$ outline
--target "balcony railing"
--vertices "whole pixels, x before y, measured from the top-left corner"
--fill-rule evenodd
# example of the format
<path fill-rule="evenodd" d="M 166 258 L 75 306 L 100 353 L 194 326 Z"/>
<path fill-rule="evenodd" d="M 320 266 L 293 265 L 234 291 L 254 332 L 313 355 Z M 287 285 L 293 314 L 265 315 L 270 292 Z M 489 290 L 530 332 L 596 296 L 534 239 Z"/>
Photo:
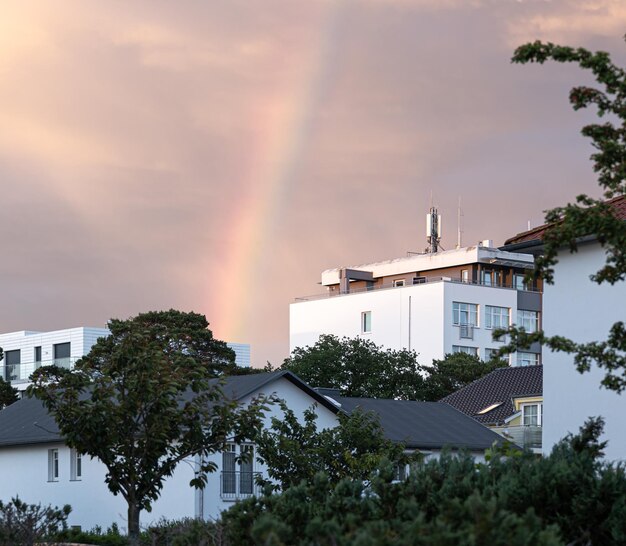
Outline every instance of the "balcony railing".
<path fill-rule="evenodd" d="M 236 500 L 246 498 L 255 495 L 260 496 L 261 492 L 261 488 L 256 482 L 256 477 L 262 475 L 258 472 L 232 471 L 222 471 L 220 477 L 220 497 L 224 500 Z"/>
<path fill-rule="evenodd" d="M 362 293 L 372 291 L 392 289 L 400 289 L 418 285 L 440 282 L 450 282 L 460 284 L 472 285 L 514 290 L 520 290 L 532 292 L 541 292 L 537 286 L 525 286 L 521 287 L 511 283 L 494 283 L 464 280 L 445 276 L 439 276 L 435 277 L 414 277 L 412 285 L 409 281 L 407 284 L 399 286 L 392 283 L 388 283 L 379 285 L 372 285 L 364 287 L 352 289 L 348 292 L 342 292 L 339 290 L 330 290 L 326 292 L 312 295 L 294 298 L 296 302 L 322 299 L 339 296 Z"/>
<path fill-rule="evenodd" d="M 492 430 L 521 447 L 532 449 L 541 449 L 542 445 L 542 427 L 535 425 L 523 425 L 519 426 L 507 426 L 493 427 Z"/>
<path fill-rule="evenodd" d="M 28 381 L 31 374 L 37 369 L 43 366 L 55 365 L 62 368 L 68 369 L 72 369 L 75 363 L 79 359 L 73 358 L 61 358 L 52 360 L 6 365 L 0 365 L 0 376 L 6 381 L 13 382 Z"/>

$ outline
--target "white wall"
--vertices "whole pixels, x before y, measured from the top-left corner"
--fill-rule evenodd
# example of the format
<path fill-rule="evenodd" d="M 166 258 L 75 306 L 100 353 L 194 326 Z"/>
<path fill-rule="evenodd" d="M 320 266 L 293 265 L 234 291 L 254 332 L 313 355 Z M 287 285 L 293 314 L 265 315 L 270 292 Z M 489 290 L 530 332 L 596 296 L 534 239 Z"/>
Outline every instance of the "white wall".
<path fill-rule="evenodd" d="M 451 353 L 453 345 L 479 347 L 479 356 L 483 359 L 485 348 L 497 348 L 503 344 L 492 341 L 491 331 L 484 328 L 484 305 L 508 307 L 513 321 L 517 318 L 517 290 L 452 282 L 438 281 L 415 285 L 374 290 L 293 303 L 290 307 L 290 350 L 315 344 L 321 334 L 332 334 L 339 337 L 362 337 L 387 348 L 395 349 L 408 348 L 419 353 L 418 361 L 423 365 L 430 365 L 433 359 L 441 359 L 447 353 Z M 458 327 L 453 326 L 453 315 L 452 310 L 454 301 L 479 304 L 480 327 L 474 329 L 474 340 L 460 339 Z M 361 334 L 361 315 L 363 311 L 372 311 L 372 331 L 368 334 Z"/>
<path fill-rule="evenodd" d="M 626 282 L 599 285 L 589 280 L 589 275 L 597 271 L 604 263 L 605 253 L 597 242 L 580 246 L 577 254 L 561 253 L 555 269 L 555 284 L 546 286 L 544 292 L 544 329 L 548 335 L 563 335 L 579 342 L 606 340 L 611 324 L 626 319 Z M 609 442 L 606 452 L 607 458 L 615 460 L 626 460 L 626 393 L 621 395 L 600 388 L 600 382 L 605 372 L 596 368 L 589 373 L 579 374 L 574 367 L 572 355 L 561 353 L 550 353 L 544 347 L 544 407 L 543 446 L 544 452 L 549 452 L 554 444 L 568 433 L 575 433 L 589 416 L 602 416 L 606 419 L 605 437 Z"/>

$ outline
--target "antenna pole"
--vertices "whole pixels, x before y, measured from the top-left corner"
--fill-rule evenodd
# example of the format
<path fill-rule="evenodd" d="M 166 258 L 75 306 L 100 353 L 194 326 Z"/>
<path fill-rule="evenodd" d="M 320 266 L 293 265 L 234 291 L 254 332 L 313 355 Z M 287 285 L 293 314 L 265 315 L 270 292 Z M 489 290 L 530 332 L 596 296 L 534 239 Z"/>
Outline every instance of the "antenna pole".
<path fill-rule="evenodd" d="M 461 202 L 461 196 L 459 196 L 458 199 L 458 209 L 457 222 L 458 226 L 457 235 L 457 243 L 456 248 L 459 249 L 462 247 L 462 228 L 461 219 L 462 215 Z"/>

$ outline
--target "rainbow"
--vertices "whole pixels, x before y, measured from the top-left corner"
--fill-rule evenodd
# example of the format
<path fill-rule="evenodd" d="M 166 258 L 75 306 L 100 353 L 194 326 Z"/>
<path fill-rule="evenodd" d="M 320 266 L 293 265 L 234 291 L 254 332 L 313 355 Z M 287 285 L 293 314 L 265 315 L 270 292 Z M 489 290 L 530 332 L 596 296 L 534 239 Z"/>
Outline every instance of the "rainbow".
<path fill-rule="evenodd" d="M 250 121 L 258 131 L 258 139 L 247 162 L 249 167 L 245 177 L 247 191 L 238 205 L 231 223 L 232 232 L 227 235 L 229 243 L 228 253 L 211 291 L 212 305 L 211 327 L 218 339 L 247 342 L 252 322 L 250 303 L 253 291 L 259 288 L 252 280 L 266 258 L 264 249 L 277 227 L 277 220 L 287 200 L 290 189 L 295 182 L 297 166 L 311 135 L 311 117 L 327 86 L 339 24 L 343 10 L 344 1 L 319 2 L 323 11 L 315 46 L 311 47 L 308 62 L 303 61 L 300 66 L 304 67 L 288 93 L 282 93 L 272 103 L 262 105 Z"/>

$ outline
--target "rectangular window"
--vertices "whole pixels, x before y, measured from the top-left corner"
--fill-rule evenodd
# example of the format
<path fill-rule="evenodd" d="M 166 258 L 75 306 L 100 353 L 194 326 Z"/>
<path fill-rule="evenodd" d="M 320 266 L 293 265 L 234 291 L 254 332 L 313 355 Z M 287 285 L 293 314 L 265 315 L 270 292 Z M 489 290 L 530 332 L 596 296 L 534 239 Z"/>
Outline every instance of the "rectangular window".
<path fill-rule="evenodd" d="M 480 350 L 476 347 L 463 346 L 453 345 L 452 350 L 453 348 L 453 353 L 464 353 L 469 354 L 474 356 L 478 356 L 479 351 Z"/>
<path fill-rule="evenodd" d="M 226 447 L 222 454 L 221 498 L 234 500 L 238 498 L 250 496 L 254 493 L 254 446 L 248 444 L 238 445 L 230 442 Z M 239 461 L 237 456 L 239 453 Z"/>
<path fill-rule="evenodd" d="M 539 313 L 536 311 L 518 310 L 517 315 L 517 325 L 524 328 L 528 333 L 537 332 L 539 328 Z"/>
<path fill-rule="evenodd" d="M 485 328 L 489 329 L 504 328 L 508 328 L 510 324 L 509 320 L 510 312 L 509 308 L 503 307 L 491 306 L 487 305 L 485 308 Z"/>
<path fill-rule="evenodd" d="M 371 311 L 361 312 L 361 333 L 370 333 L 372 328 L 371 317 Z"/>
<path fill-rule="evenodd" d="M 254 479 L 253 472 L 253 465 L 254 449 L 252 445 L 241 445 L 241 453 L 242 457 L 246 456 L 240 463 L 240 470 L 239 491 L 241 495 L 253 495 L 253 483 Z"/>
<path fill-rule="evenodd" d="M 58 481 L 59 475 L 58 449 L 48 449 L 48 482 Z"/>
<path fill-rule="evenodd" d="M 492 348 L 486 348 L 485 351 L 485 361 L 487 362 L 495 358 L 495 354 L 497 353 L 498 349 Z M 498 359 L 506 364 L 508 361 L 508 356 L 503 356 Z"/>
<path fill-rule="evenodd" d="M 65 368 L 69 369 L 70 365 L 71 346 L 70 342 L 53 344 L 53 351 L 54 365 Z"/>
<path fill-rule="evenodd" d="M 227 444 L 225 449 L 222 454 L 222 495 L 235 495 L 237 491 L 236 470 L 236 444 Z"/>
<path fill-rule="evenodd" d="M 528 426 L 542 426 L 542 404 L 522 404 L 522 413 L 523 425 Z"/>
<path fill-rule="evenodd" d="M 35 347 L 34 348 L 34 358 L 35 368 L 37 368 L 41 366 L 42 356 L 42 348 L 41 346 L 37 346 Z"/>
<path fill-rule="evenodd" d="M 525 282 L 525 275 L 521 274 L 515 274 L 514 277 L 514 285 L 513 287 L 518 290 L 527 290 L 527 286 Z"/>
<path fill-rule="evenodd" d="M 21 350 L 11 350 L 4 353 L 4 379 L 7 381 L 11 381 L 18 380 L 20 377 Z"/>
<path fill-rule="evenodd" d="M 540 362 L 539 354 L 535 353 L 525 352 L 521 352 L 517 351 L 517 366 L 523 366 L 538 365 Z"/>
<path fill-rule="evenodd" d="M 463 270 L 461 270 L 461 282 L 466 283 L 470 282 L 469 281 L 469 270 L 465 269 Z"/>
<path fill-rule="evenodd" d="M 73 481 L 77 481 L 81 480 L 82 476 L 82 458 L 81 454 L 74 449 L 71 449 L 70 454 L 70 479 Z"/>
<path fill-rule="evenodd" d="M 393 285 L 394 287 L 398 287 L 405 286 L 405 279 L 397 279 L 393 281 Z"/>
<path fill-rule="evenodd" d="M 476 304 L 459 302 L 453 302 L 453 325 L 465 325 L 477 327 L 478 325 L 478 305 Z"/>

